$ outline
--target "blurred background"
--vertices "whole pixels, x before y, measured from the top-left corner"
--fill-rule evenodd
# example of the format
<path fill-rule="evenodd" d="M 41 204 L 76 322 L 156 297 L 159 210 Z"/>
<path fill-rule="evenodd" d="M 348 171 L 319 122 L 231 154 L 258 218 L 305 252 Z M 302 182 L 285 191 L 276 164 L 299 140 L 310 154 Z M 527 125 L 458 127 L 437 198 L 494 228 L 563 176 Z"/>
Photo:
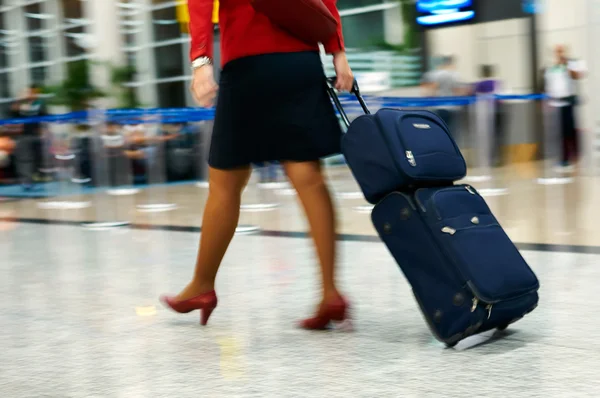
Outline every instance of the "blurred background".
<path fill-rule="evenodd" d="M 357 299 L 358 333 L 340 339 L 290 332 L 290 325 L 314 300 L 314 264 L 307 227 L 296 197 L 277 164 L 259 164 L 243 197 L 238 235 L 225 261 L 219 290 L 225 304 L 207 333 L 198 332 L 195 319 L 177 318 L 157 308 L 158 293 L 180 289 L 192 271 L 207 192 L 207 158 L 214 110 L 196 109 L 188 88 L 190 79 L 187 1 L 181 0 L 0 0 L 0 316 L 2 357 L 0 387 L 7 397 L 127 396 L 198 396 L 198 391 L 210 391 L 215 396 L 353 396 L 445 397 L 481 394 L 488 396 L 597 396 L 598 306 L 594 299 L 598 277 L 599 234 L 600 80 L 600 0 L 338 0 L 350 64 L 372 112 L 382 107 L 432 109 L 445 120 L 468 161 L 467 181 L 478 189 L 542 281 L 541 306 L 502 341 L 454 357 L 435 345 L 413 302 L 412 293 L 371 224 L 369 206 L 340 154 L 324 161 L 339 215 L 340 269 L 344 290 Z M 349 94 L 340 97 L 351 119 L 361 114 L 361 109 Z M 219 30 L 215 14 L 215 65 L 219 65 Z M 325 72 L 333 76 L 331 57 L 322 55 Z M 279 393 L 300 376 L 307 384 L 295 383 L 287 395 Z M 465 378 L 465 362 L 478 368 Z M 336 349 L 335 361 L 327 354 Z"/>
<path fill-rule="evenodd" d="M 562 47 L 565 59 L 579 64 L 586 72 L 570 83 L 576 96 L 577 156 L 595 168 L 596 99 L 592 94 L 597 81 L 593 72 L 596 63 L 593 39 L 598 32 L 598 6 L 594 0 L 502 0 L 419 1 L 411 0 L 339 0 L 350 63 L 364 92 L 380 98 L 395 98 L 395 106 L 429 107 L 439 111 L 454 130 L 464 150 L 475 147 L 472 166 L 538 161 L 562 147 L 560 131 L 552 131 L 544 119 L 560 122 L 557 108 L 547 116 L 544 100 L 526 95 L 544 94 L 549 90 L 547 70 L 557 63 L 557 47 Z M 190 82 L 188 16 L 186 1 L 140 0 L 121 1 L 67 0 L 3 0 L 0 4 L 0 114 L 4 119 L 66 113 L 87 109 L 178 108 L 195 106 L 187 87 Z M 57 147 L 55 138 L 70 139 L 90 132 L 83 122 L 57 127 L 54 123 L 4 124 L 0 131 L 4 148 L 0 168 L 0 183 L 19 182 L 18 153 L 24 153 L 20 159 L 36 158 L 35 170 L 20 173 L 39 174 L 43 155 Z M 176 166 L 181 173 L 170 172 L 172 178 L 202 178 L 202 144 L 207 145 L 209 134 L 202 137 L 200 124 L 183 120 L 168 127 L 168 135 L 160 125 L 166 150 L 164 168 L 179 157 L 174 155 L 195 148 L 195 158 Z M 513 95 L 499 100 L 484 115 L 474 116 L 469 109 L 474 101 L 426 101 L 435 97 L 474 96 L 478 94 Z M 124 127 L 114 125 L 114 134 L 128 133 L 124 145 L 129 146 L 134 138 L 147 149 L 148 143 L 140 137 L 155 133 L 147 126 L 138 126 L 136 139 Z M 493 128 L 475 141 L 477 118 L 494 118 Z M 19 137 L 43 135 L 48 130 L 44 145 L 32 138 L 21 145 Z M 61 144 L 87 151 L 89 145 L 69 141 Z M 328 58 L 323 56 L 327 74 L 334 73 Z M 91 159 L 82 159 L 89 175 Z M 219 41 L 219 29 L 215 23 L 215 42 Z M 493 158 L 488 160 L 480 158 L 483 151 Z M 140 151 L 127 157 L 140 159 Z M 425 97 L 423 102 L 413 103 L 418 97 Z M 32 154 L 31 146 L 37 146 L 37 153 Z M 401 101 L 408 96 L 413 102 Z"/>

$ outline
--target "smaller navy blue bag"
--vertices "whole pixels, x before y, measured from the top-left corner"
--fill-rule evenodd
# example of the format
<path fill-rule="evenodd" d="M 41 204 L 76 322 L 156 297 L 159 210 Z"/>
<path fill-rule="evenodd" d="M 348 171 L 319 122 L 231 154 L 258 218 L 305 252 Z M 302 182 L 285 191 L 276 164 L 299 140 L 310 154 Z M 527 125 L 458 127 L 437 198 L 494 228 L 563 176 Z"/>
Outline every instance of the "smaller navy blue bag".
<path fill-rule="evenodd" d="M 353 91 L 366 114 L 350 123 L 334 93 L 332 97 L 349 128 L 342 139 L 342 150 L 347 162 L 365 197 L 370 203 L 375 204 L 390 192 L 404 190 L 422 186 L 444 183 L 451 183 L 465 177 L 467 171 L 466 162 L 443 120 L 433 112 L 422 110 L 405 111 L 396 109 L 381 109 L 375 115 L 370 113 L 356 85 Z"/>

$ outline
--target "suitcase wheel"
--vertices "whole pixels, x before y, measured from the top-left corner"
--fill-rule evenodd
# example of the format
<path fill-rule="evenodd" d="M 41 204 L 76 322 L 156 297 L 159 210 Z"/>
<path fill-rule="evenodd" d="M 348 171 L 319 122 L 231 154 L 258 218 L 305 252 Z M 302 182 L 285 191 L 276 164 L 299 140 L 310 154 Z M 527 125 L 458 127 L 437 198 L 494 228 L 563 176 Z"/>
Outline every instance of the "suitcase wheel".
<path fill-rule="evenodd" d="M 498 332 L 499 331 L 503 331 L 507 329 L 509 325 L 510 324 L 504 324 L 497 327 Z"/>

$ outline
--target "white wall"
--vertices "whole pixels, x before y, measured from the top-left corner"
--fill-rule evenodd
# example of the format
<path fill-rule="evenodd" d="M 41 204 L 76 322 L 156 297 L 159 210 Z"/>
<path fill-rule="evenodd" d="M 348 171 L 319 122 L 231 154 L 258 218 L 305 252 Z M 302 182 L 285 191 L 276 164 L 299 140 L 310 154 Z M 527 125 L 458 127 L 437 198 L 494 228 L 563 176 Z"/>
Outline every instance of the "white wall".
<path fill-rule="evenodd" d="M 509 91 L 515 93 L 523 93 L 530 92 L 532 88 L 529 82 L 530 61 L 529 56 L 529 27 L 527 18 L 515 19 L 454 27 L 433 30 L 428 32 L 430 55 L 452 55 L 456 57 L 458 71 L 465 81 L 475 81 L 479 79 L 479 70 L 481 65 L 490 64 L 496 66 L 498 77 L 503 80 L 504 86 Z"/>
<path fill-rule="evenodd" d="M 475 29 L 474 25 L 464 25 L 462 26 L 432 30 L 427 33 L 427 38 L 429 46 L 429 52 L 431 56 L 448 55 L 452 55 L 456 57 L 457 69 L 463 79 L 469 81 L 474 80 L 477 75 L 478 55 L 476 54 L 475 35 Z"/>
<path fill-rule="evenodd" d="M 497 66 L 499 76 L 513 93 L 525 93 L 531 91 L 530 77 L 529 26 L 527 18 L 523 18 L 473 25 L 439 29 L 428 32 L 430 55 L 455 54 L 458 60 L 458 70 L 466 81 L 476 80 L 478 76 L 478 66 L 482 64 L 493 64 Z M 600 52 L 596 51 L 596 41 L 600 41 L 600 0 L 542 0 L 542 10 L 538 15 L 538 61 L 540 68 L 552 64 L 553 60 L 552 48 L 558 44 L 566 45 L 571 57 L 585 60 L 589 67 L 588 77 L 580 83 L 580 94 L 583 101 L 578 113 L 580 127 L 590 133 L 596 127 L 600 128 L 600 101 L 594 93 L 600 92 Z M 591 134 L 587 134 L 584 138 L 585 149 L 591 148 Z"/>
<path fill-rule="evenodd" d="M 402 17 L 402 7 L 395 7 L 383 11 L 384 19 L 384 30 L 385 42 L 396 45 L 403 44 L 404 42 L 404 23 Z"/>
<path fill-rule="evenodd" d="M 590 126 L 594 126 L 597 130 L 596 133 L 600 133 L 600 111 L 600 97 L 593 93 L 600 93 L 600 51 L 597 50 L 600 37 L 600 0 L 589 0 L 587 14 L 589 22 L 585 36 L 587 43 L 586 50 L 582 50 L 585 54 L 589 69 L 589 73 L 587 83 L 584 88 L 585 98 L 587 106 L 586 111 L 586 118 Z"/>
<path fill-rule="evenodd" d="M 588 20 L 587 15 L 587 6 L 588 0 L 545 0 L 542 12 L 538 16 L 538 27 L 539 57 L 541 65 L 547 65 L 553 61 L 552 54 L 552 48 L 557 44 L 564 44 L 569 47 L 571 56 L 579 58 L 585 58 L 587 51 L 587 38 L 586 29 Z"/>
<path fill-rule="evenodd" d="M 529 26 L 527 18 L 521 18 L 480 24 L 438 29 L 427 32 L 431 55 L 454 54 L 457 58 L 459 71 L 466 80 L 476 80 L 478 76 L 478 67 L 482 64 L 497 64 L 499 76 L 516 92 L 525 92 L 531 89 L 529 79 L 530 67 L 529 56 Z M 600 26 L 600 0 L 543 0 L 541 12 L 538 16 L 538 57 L 540 68 L 553 62 L 552 49 L 557 43 L 567 45 L 571 56 L 591 61 L 594 55 L 588 38 L 592 36 L 589 24 L 595 11 Z M 596 9 L 590 5 L 596 3 Z"/>
<path fill-rule="evenodd" d="M 497 77 L 502 80 L 505 91 L 513 93 L 529 93 L 533 89 L 530 76 L 531 65 L 530 54 L 530 41 L 529 36 L 530 28 L 528 18 L 515 19 L 485 23 L 476 25 L 476 43 L 480 64 L 487 64 L 496 66 Z"/>

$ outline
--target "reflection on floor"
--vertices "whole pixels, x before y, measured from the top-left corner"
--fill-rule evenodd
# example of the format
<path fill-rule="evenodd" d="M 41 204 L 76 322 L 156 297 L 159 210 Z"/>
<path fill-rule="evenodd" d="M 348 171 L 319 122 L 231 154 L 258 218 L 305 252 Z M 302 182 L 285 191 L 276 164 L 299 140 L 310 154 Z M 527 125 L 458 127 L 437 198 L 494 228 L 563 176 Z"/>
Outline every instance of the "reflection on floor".
<path fill-rule="evenodd" d="M 449 350 L 432 338 L 416 307 L 410 289 L 382 243 L 341 241 L 341 279 L 344 290 L 354 302 L 355 333 L 312 333 L 295 329 L 294 322 L 312 312 L 318 295 L 317 271 L 309 239 L 242 235 L 235 238 L 218 281 L 220 304 L 207 328 L 198 327 L 198 315 L 178 315 L 161 308 L 156 300 L 159 293 L 177 291 L 189 278 L 196 249 L 197 233 L 143 230 L 84 231 L 79 227 L 5 222 L 0 243 L 0 346 L 2 350 L 0 389 L 5 397 L 349 397 L 457 397 L 472 396 L 499 397 L 566 397 L 597 396 L 600 342 L 598 338 L 600 303 L 594 299 L 600 275 L 597 255 L 531 251 L 523 253 L 542 281 L 540 308 L 502 334 L 473 338 Z"/>
<path fill-rule="evenodd" d="M 490 206 L 514 241 L 525 243 L 532 243 L 600 246 L 600 234 L 596 233 L 600 218 L 597 204 L 600 199 L 600 178 L 576 174 L 570 184 L 543 185 L 538 183 L 538 178 L 546 175 L 535 165 L 525 164 L 494 170 L 491 181 L 467 181 L 484 193 Z M 48 219 L 80 223 L 85 221 L 128 222 L 137 224 L 188 227 L 199 227 L 207 191 L 205 186 L 200 187 L 193 183 L 168 186 L 159 186 L 138 192 L 126 191 L 111 191 L 93 195 L 75 195 L 36 200 L 31 199 L 0 204 L 0 220 L 14 217 L 38 220 Z M 306 232 L 306 223 L 291 189 L 278 186 L 264 187 L 252 182 L 242 198 L 245 206 L 239 222 L 244 225 L 254 225 L 268 231 Z M 336 193 L 339 216 L 339 230 L 340 234 L 363 235 L 376 235 L 369 218 L 370 208 L 363 198 L 356 183 L 346 167 L 329 168 L 331 189 Z M 172 205 L 161 209 L 166 212 L 149 212 L 148 207 L 161 210 L 160 205 Z M 565 175 L 549 175 L 554 179 Z M 469 175 L 480 176 L 475 170 Z"/>

